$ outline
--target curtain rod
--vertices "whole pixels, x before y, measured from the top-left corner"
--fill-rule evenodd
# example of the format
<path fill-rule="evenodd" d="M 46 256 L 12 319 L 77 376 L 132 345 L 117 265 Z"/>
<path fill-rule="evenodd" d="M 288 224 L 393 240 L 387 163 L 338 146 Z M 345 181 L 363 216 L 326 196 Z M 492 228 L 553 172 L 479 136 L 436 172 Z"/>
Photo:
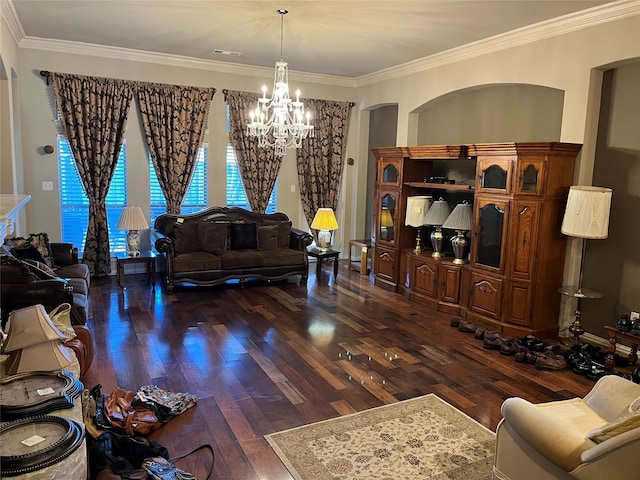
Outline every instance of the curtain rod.
<path fill-rule="evenodd" d="M 228 95 L 226 94 L 230 91 L 227 89 L 223 89 L 222 92 L 224 95 Z M 353 107 L 357 104 L 354 102 L 349 102 L 349 106 L 351 107 Z"/>

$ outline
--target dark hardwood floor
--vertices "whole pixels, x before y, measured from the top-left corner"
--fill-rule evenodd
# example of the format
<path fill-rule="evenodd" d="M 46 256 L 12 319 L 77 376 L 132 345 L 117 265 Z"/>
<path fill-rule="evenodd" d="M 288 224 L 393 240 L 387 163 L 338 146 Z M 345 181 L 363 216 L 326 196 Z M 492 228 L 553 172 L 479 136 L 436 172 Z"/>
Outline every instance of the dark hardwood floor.
<path fill-rule="evenodd" d="M 253 282 L 241 290 L 238 284 L 212 288 L 180 287 L 170 296 L 159 284 L 153 293 L 145 275 L 127 275 L 123 292 L 114 277 L 93 280 L 91 288 L 92 322 L 96 343 L 96 358 L 84 381 L 88 388 L 100 383 L 107 394 L 115 385 L 132 390 L 144 384 L 155 384 L 167 390 L 192 393 L 200 397 L 197 406 L 169 422 L 149 437 L 165 445 L 174 456 L 207 442 L 217 452 L 213 480 L 275 480 L 292 478 L 264 439 L 263 435 L 430 393 L 434 393 L 495 432 L 504 398 L 517 395 L 537 403 L 585 395 L 594 383 L 569 371 L 541 371 L 494 351 L 483 349 L 481 341 L 450 326 L 450 316 L 407 301 L 404 297 L 373 286 L 367 278 L 341 264 L 337 282 L 326 265 L 321 280 L 316 278 L 313 264 L 306 289 L 293 281 L 269 284 Z M 199 475 L 206 469 L 204 455 L 182 466 Z"/>

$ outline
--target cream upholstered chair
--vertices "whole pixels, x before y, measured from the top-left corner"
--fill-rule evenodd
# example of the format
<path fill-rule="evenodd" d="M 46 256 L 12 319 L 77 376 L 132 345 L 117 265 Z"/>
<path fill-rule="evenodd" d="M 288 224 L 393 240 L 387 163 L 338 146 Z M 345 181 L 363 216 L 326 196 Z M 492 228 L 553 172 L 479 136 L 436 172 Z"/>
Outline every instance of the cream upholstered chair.
<path fill-rule="evenodd" d="M 519 397 L 506 399 L 502 406 L 503 418 L 497 427 L 494 472 L 496 478 L 502 480 L 528 480 L 567 479 L 596 480 L 609 478 L 623 480 L 640 479 L 640 385 L 615 375 L 600 378 L 586 397 L 540 404 L 533 404 Z"/>

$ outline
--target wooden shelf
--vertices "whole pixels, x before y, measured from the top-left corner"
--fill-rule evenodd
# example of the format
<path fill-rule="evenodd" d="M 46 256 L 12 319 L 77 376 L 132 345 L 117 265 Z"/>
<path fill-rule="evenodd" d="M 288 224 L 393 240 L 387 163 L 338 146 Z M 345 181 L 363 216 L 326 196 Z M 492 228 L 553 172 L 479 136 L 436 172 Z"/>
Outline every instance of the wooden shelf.
<path fill-rule="evenodd" d="M 475 185 L 461 184 L 432 183 L 424 182 L 404 182 L 404 185 L 410 187 L 432 189 L 446 190 L 453 191 L 475 191 Z"/>

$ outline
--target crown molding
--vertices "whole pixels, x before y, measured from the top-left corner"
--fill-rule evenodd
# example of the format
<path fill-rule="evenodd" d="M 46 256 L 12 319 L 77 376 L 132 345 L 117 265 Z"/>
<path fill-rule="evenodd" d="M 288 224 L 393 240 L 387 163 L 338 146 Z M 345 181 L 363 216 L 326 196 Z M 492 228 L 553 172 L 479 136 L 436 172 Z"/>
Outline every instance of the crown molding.
<path fill-rule="evenodd" d="M 409 62 L 355 78 L 309 73 L 290 70 L 290 76 L 295 80 L 320 84 L 355 88 L 420 72 L 541 40 L 640 14 L 640 0 L 621 0 L 541 22 Z M 272 68 L 245 65 L 123 48 L 26 36 L 11 0 L 0 0 L 1 12 L 18 47 L 23 48 L 134 61 L 205 70 L 256 77 L 264 76 L 272 77 Z"/>
<path fill-rule="evenodd" d="M 188 57 L 176 55 L 85 43 L 25 36 L 19 43 L 20 48 L 31 49 L 115 59 L 157 64 L 176 67 L 189 68 L 256 77 L 265 77 L 272 78 L 274 68 L 247 65 Z M 290 70 L 289 75 L 293 80 L 337 86 L 355 87 L 355 79 L 343 77 L 310 73 Z"/>
<path fill-rule="evenodd" d="M 492 53 L 550 38 L 601 24 L 607 23 L 629 17 L 640 15 L 640 0 L 621 0 L 611 3 L 541 22 L 475 42 L 470 43 L 417 60 L 396 66 L 356 78 L 356 85 L 359 87 L 416 73 Z"/>
<path fill-rule="evenodd" d="M 7 24 L 9 30 L 16 44 L 18 44 L 25 37 L 25 33 L 22 26 L 21 22 L 20 22 L 12 2 L 9 0 L 0 0 L 0 13 L 5 20 Z"/>

